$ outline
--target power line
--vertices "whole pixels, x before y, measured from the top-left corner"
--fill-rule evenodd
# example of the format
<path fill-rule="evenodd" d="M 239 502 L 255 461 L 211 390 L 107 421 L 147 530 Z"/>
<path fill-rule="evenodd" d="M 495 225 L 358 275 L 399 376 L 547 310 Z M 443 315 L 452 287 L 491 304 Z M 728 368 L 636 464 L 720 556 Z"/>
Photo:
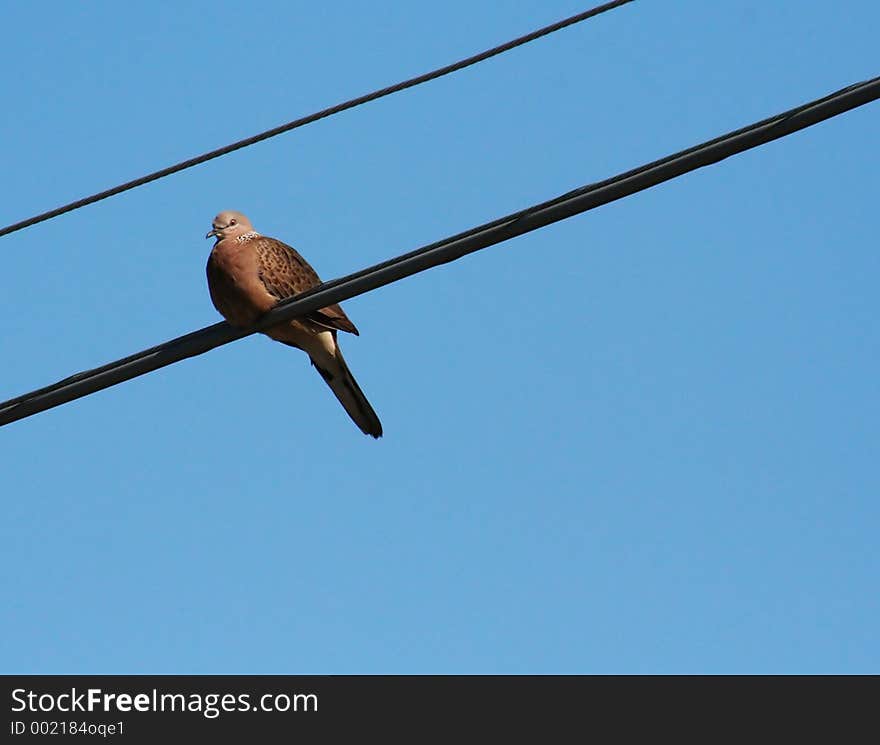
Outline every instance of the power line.
<path fill-rule="evenodd" d="M 111 188 L 4 227 L 0 231 L 1 237 L 144 185 L 311 123 L 466 68 L 565 28 L 634 1 L 632 0 L 613 0 L 534 31 L 485 51 L 404 81 L 360 96 L 308 115 L 228 145 L 213 150 Z"/>
<path fill-rule="evenodd" d="M 476 251 L 627 196 L 795 132 L 880 98 L 880 77 L 876 77 L 709 141 L 597 183 L 587 185 L 552 199 L 344 277 L 325 283 L 314 289 L 280 303 L 248 329 L 235 329 L 224 322 L 196 331 L 96 369 L 80 373 L 49 386 L 0 403 L 0 426 L 21 419 L 233 341 L 278 323 L 378 288 L 419 272 L 457 259 Z"/>

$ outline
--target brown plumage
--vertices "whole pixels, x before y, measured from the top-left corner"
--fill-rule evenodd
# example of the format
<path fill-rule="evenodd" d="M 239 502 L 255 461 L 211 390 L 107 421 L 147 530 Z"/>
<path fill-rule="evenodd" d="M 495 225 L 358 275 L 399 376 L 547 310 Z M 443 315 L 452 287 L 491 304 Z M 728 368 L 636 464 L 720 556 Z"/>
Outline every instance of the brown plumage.
<path fill-rule="evenodd" d="M 207 278 L 212 301 L 217 309 L 233 326 L 248 326 L 282 299 L 304 292 L 322 282 L 316 272 L 296 250 L 280 241 L 257 234 L 246 216 L 228 210 L 217 215 L 207 236 L 218 238 L 207 262 Z M 338 330 L 358 335 L 357 329 L 337 303 L 293 320 L 272 327 L 262 332 L 272 338 L 305 351 L 320 374 L 353 420 L 364 433 L 377 438 L 382 435 L 381 423 L 347 366 L 336 339 Z"/>

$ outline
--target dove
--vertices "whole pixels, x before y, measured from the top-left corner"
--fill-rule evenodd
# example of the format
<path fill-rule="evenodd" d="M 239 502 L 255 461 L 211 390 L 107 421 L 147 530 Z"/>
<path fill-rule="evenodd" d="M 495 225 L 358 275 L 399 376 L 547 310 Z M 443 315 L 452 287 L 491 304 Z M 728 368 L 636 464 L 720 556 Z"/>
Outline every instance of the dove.
<path fill-rule="evenodd" d="M 297 295 L 322 283 L 317 273 L 297 251 L 281 241 L 258 233 L 244 214 L 234 211 L 223 211 L 215 217 L 206 238 L 215 238 L 206 269 L 210 297 L 215 307 L 230 324 L 237 327 L 249 326 L 281 300 Z M 358 335 L 358 330 L 337 303 L 266 329 L 262 332 L 273 339 L 306 352 L 313 365 L 339 401 L 349 416 L 364 434 L 379 438 L 383 433 L 381 422 L 349 369 L 338 344 L 337 335 L 340 331 Z"/>

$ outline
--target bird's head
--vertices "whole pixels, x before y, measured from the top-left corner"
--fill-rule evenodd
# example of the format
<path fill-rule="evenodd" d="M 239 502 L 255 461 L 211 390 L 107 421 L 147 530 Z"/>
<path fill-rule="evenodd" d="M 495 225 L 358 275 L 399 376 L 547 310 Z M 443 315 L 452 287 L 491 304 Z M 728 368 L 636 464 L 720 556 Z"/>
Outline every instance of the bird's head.
<path fill-rule="evenodd" d="M 248 218 L 241 213 L 234 211 L 225 211 L 218 214 L 214 219 L 212 223 L 212 230 L 206 234 L 205 238 L 216 237 L 218 241 L 228 238 L 235 238 L 250 232 L 253 232 L 253 228 Z"/>

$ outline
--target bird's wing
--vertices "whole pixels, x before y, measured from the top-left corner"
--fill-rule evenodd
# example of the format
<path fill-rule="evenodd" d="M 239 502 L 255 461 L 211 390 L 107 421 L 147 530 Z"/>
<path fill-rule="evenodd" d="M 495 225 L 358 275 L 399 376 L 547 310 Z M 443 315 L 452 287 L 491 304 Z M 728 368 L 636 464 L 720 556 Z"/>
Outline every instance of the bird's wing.
<path fill-rule="evenodd" d="M 293 248 L 276 239 L 261 236 L 252 239 L 259 261 L 259 276 L 268 292 L 280 300 L 299 294 L 320 284 L 321 280 L 315 271 L 301 255 Z M 306 316 L 311 321 L 322 326 L 351 333 L 358 335 L 358 330 L 337 303 L 311 313 Z"/>

